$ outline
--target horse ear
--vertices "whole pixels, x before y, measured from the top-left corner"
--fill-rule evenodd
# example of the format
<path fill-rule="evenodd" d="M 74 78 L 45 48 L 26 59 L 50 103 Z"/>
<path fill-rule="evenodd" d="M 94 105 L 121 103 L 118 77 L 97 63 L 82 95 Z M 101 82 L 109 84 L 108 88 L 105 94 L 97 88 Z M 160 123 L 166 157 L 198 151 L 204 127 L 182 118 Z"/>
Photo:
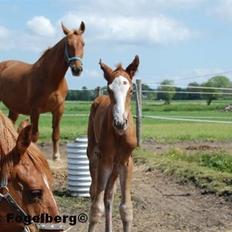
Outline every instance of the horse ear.
<path fill-rule="evenodd" d="M 79 30 L 78 30 L 81 34 L 84 33 L 85 29 L 85 23 L 82 21 L 80 25 Z"/>
<path fill-rule="evenodd" d="M 16 147 L 17 151 L 21 154 L 25 153 L 25 152 L 30 145 L 32 140 L 32 126 L 30 125 L 28 126 L 27 126 L 20 131 L 22 132 L 20 132 L 16 143 Z"/>
<path fill-rule="evenodd" d="M 67 35 L 72 31 L 70 30 L 66 27 L 64 26 L 62 22 L 61 21 L 61 26 L 63 31 L 65 35 Z"/>
<path fill-rule="evenodd" d="M 131 64 L 130 63 L 126 69 L 126 72 L 130 75 L 131 79 L 132 79 L 136 72 L 138 68 L 139 64 L 139 58 L 137 54 Z"/>
<path fill-rule="evenodd" d="M 109 66 L 101 62 L 101 60 L 100 58 L 99 64 L 104 73 L 104 78 L 108 81 L 110 81 L 110 78 L 111 74 L 113 71 Z"/>

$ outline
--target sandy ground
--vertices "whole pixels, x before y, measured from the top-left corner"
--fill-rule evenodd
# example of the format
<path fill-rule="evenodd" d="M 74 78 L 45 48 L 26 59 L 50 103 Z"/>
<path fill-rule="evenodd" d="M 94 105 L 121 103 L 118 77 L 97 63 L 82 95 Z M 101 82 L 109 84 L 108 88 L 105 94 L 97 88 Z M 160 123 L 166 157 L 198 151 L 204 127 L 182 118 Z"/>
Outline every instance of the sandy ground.
<path fill-rule="evenodd" d="M 219 197 L 212 194 L 206 194 L 200 190 L 189 184 L 184 185 L 177 182 L 173 177 L 169 177 L 162 173 L 156 170 L 152 170 L 144 165 L 136 164 L 134 171 L 133 184 L 133 192 L 132 190 L 133 199 L 134 213 L 133 232 L 196 232 L 200 231 L 205 232 L 232 232 L 232 202 L 222 197 Z M 215 149 L 232 150 L 231 144 L 223 143 L 206 143 L 202 144 L 194 143 L 183 143 L 168 145 L 156 144 L 148 142 L 143 145 L 148 149 L 162 152 L 171 148 L 178 147 L 189 150 L 201 150 Z M 49 161 L 55 177 L 55 189 L 57 190 L 66 184 L 67 171 L 66 166 L 65 145 L 62 145 L 63 162 L 59 164 L 55 164 L 51 161 Z M 117 207 L 115 206 L 113 221 L 113 231 L 122 231 L 122 227 Z M 82 231 L 87 231 L 88 223 L 79 223 L 74 227 L 70 228 L 69 232 Z M 45 144 L 40 147 L 48 154 L 51 154 L 51 145 Z M 89 204 L 89 200 L 84 200 L 83 210 L 88 213 Z M 99 225 L 97 232 L 104 231 L 104 220 Z M 69 208 L 65 208 L 61 211 L 69 212 Z"/>

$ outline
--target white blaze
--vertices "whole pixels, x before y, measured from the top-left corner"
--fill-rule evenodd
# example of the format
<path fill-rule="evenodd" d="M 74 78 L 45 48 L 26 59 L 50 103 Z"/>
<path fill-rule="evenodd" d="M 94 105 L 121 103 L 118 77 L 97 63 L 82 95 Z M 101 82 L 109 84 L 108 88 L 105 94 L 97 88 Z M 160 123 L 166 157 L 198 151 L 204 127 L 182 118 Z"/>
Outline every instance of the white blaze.
<path fill-rule="evenodd" d="M 43 179 L 46 186 L 53 201 L 55 206 L 57 207 L 57 205 L 55 199 L 53 195 L 50 187 L 48 181 L 47 177 L 44 175 L 43 174 Z"/>
<path fill-rule="evenodd" d="M 127 112 L 125 112 L 125 104 L 127 93 L 130 87 L 129 81 L 124 77 L 122 76 L 117 76 L 113 81 L 109 86 L 109 87 L 112 91 L 113 92 L 116 104 L 114 105 L 113 112 L 114 120 L 115 120 L 120 123 L 123 123 L 124 121 L 127 117 Z"/>

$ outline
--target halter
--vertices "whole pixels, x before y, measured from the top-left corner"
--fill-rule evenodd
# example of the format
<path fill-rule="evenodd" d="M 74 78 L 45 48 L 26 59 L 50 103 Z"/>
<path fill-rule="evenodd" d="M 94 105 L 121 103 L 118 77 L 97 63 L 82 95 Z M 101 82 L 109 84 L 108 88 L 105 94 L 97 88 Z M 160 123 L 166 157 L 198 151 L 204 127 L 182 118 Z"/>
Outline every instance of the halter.
<path fill-rule="evenodd" d="M 65 39 L 65 58 L 68 64 L 69 64 L 73 61 L 78 61 L 82 64 L 80 65 L 84 64 L 82 62 L 82 58 L 78 56 L 71 56 L 73 57 L 69 56 L 69 54 L 67 46 L 67 42 Z"/>
<path fill-rule="evenodd" d="M 12 209 L 16 211 L 17 215 L 18 216 L 19 216 L 22 218 L 28 218 L 29 216 L 20 206 L 13 197 L 10 193 L 8 187 L 7 188 L 8 183 L 8 179 L 5 177 L 1 179 L 0 186 L 0 190 L 2 190 L 0 193 L 0 203 L 5 200 L 10 207 Z M 36 230 L 62 230 L 62 226 L 58 224 L 54 224 L 48 223 L 50 224 L 42 223 L 36 223 L 32 221 L 29 223 L 32 224 L 38 229 Z M 30 230 L 28 227 L 28 220 L 27 223 L 24 221 L 23 220 L 24 226 L 22 232 L 30 232 Z"/>

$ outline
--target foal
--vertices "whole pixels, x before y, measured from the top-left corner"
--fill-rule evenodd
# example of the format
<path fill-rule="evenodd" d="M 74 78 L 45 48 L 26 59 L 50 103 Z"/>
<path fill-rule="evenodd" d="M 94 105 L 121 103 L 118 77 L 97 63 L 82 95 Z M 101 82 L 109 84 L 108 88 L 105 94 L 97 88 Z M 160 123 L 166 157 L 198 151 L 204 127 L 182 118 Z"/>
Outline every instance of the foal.
<path fill-rule="evenodd" d="M 124 232 L 130 232 L 132 227 L 133 211 L 131 196 L 131 182 L 133 165 L 132 152 L 136 145 L 136 134 L 130 107 L 133 85 L 132 80 L 137 70 L 139 63 L 139 57 L 135 56 L 133 62 L 125 69 L 119 64 L 115 70 L 113 70 L 105 64 L 100 61 L 100 66 L 104 73 L 104 76 L 107 82 L 109 96 L 101 96 L 96 99 L 92 105 L 89 118 L 88 131 L 88 146 L 87 153 L 90 163 L 90 170 L 92 181 L 90 192 L 92 201 L 90 212 L 90 217 L 89 232 L 95 232 L 97 224 L 105 211 L 105 232 L 112 232 L 112 212 L 113 190 L 118 175 L 120 179 L 121 195 L 120 213 Z"/>

